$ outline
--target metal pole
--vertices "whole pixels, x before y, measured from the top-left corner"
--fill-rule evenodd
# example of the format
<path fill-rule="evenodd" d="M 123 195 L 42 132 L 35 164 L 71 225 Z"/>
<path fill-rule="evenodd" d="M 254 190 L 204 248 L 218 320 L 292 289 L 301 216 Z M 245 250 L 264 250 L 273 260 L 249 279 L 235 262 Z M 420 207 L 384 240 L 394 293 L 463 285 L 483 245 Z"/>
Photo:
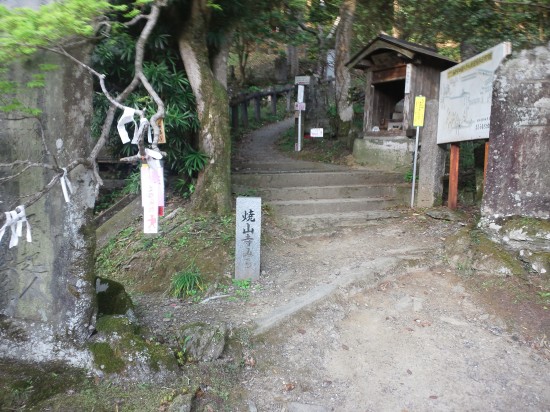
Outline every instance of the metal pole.
<path fill-rule="evenodd" d="M 298 125 L 298 142 L 297 151 L 301 151 L 302 149 L 302 112 L 303 111 L 299 110 Z"/>
<path fill-rule="evenodd" d="M 413 173 L 412 180 L 411 201 L 411 208 L 414 208 L 415 190 L 416 178 L 417 160 L 418 156 L 419 136 L 419 128 L 417 125 L 416 131 L 415 152 L 414 152 Z"/>

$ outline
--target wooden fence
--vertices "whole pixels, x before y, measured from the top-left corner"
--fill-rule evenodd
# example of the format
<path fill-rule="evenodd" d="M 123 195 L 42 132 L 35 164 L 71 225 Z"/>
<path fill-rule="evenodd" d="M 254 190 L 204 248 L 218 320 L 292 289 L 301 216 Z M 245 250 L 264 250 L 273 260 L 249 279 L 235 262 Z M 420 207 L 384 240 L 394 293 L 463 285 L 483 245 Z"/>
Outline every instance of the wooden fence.
<path fill-rule="evenodd" d="M 254 103 L 253 107 L 255 120 L 260 123 L 261 119 L 261 106 L 262 100 L 270 96 L 271 112 L 273 115 L 277 115 L 277 102 L 280 96 L 286 97 L 286 113 L 293 111 L 292 100 L 294 89 L 294 85 L 287 85 L 282 87 L 256 92 L 240 94 L 230 99 L 231 121 L 231 125 L 234 130 L 238 130 L 239 126 L 246 128 L 248 127 L 248 113 L 250 102 L 253 101 Z"/>

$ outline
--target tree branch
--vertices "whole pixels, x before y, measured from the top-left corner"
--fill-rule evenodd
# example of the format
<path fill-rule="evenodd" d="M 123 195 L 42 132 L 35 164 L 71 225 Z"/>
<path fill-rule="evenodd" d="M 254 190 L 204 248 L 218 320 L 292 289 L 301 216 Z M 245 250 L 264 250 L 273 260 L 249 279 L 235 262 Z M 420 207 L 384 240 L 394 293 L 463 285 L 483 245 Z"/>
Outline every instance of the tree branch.
<path fill-rule="evenodd" d="M 160 132 L 157 120 L 165 116 L 165 107 L 163 101 L 153 88 L 143 72 L 143 64 L 146 44 L 158 20 L 160 13 L 160 8 L 166 4 L 166 0 L 157 0 L 151 7 L 149 15 L 140 15 L 130 21 L 127 25 L 134 24 L 143 19 L 147 20 L 136 43 L 136 54 L 134 62 L 135 73 L 131 82 L 116 98 L 111 96 L 105 84 L 105 75 L 98 72 L 66 51 L 62 46 L 41 48 L 64 56 L 83 68 L 98 79 L 102 91 L 111 104 L 107 112 L 99 139 L 87 158 L 79 158 L 72 161 L 63 170 L 59 167 L 56 157 L 52 155 L 47 146 L 43 127 L 39 119 L 40 135 L 45 152 L 53 160 L 56 165 L 20 160 L 7 164 L 0 164 L 0 167 L 14 167 L 24 165 L 23 170 L 1 179 L 1 183 L 19 176 L 27 170 L 34 167 L 40 167 L 57 172 L 42 190 L 34 194 L 21 197 L 28 199 L 24 202 L 27 207 L 33 204 L 51 190 L 64 174 L 69 172 L 80 165 L 86 165 L 92 168 L 96 182 L 96 192 L 103 183 L 99 174 L 96 160 L 99 153 L 106 143 L 112 126 L 117 108 L 123 109 L 127 108 L 122 103 L 137 87 L 141 83 L 157 105 L 157 111 L 151 120 L 155 138 L 153 145 L 154 150 L 159 151 L 157 145 Z M 143 137 L 145 133 L 142 133 L 139 140 L 140 152 L 136 160 L 142 159 L 144 155 L 144 144 Z M 136 110 L 137 115 L 145 116 L 144 110 Z"/>

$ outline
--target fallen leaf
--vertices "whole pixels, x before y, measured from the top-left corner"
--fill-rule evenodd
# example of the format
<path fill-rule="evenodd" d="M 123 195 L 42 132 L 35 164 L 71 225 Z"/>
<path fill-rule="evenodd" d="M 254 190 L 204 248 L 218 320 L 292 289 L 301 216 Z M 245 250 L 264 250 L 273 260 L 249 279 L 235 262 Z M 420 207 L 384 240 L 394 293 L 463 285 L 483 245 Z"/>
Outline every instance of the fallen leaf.
<path fill-rule="evenodd" d="M 298 328 L 298 333 L 303 334 L 307 333 L 306 332 L 306 330 L 301 328 L 299 330 Z"/>
<path fill-rule="evenodd" d="M 432 395 L 428 398 L 433 399 L 438 399 L 438 396 L 434 395 Z"/>
<path fill-rule="evenodd" d="M 342 345 L 342 349 L 347 350 L 349 350 L 349 347 L 346 345 Z"/>
<path fill-rule="evenodd" d="M 255 359 L 251 356 L 247 356 L 246 358 L 245 356 L 245 362 L 244 360 L 245 365 L 250 367 L 254 367 L 256 363 Z"/>
<path fill-rule="evenodd" d="M 284 385 L 284 390 L 287 391 L 293 391 L 291 390 L 295 389 L 295 384 L 291 383 L 287 383 L 285 384 Z"/>
<path fill-rule="evenodd" d="M 410 375 L 412 375 L 412 371 L 408 369 L 407 368 L 407 373 Z"/>

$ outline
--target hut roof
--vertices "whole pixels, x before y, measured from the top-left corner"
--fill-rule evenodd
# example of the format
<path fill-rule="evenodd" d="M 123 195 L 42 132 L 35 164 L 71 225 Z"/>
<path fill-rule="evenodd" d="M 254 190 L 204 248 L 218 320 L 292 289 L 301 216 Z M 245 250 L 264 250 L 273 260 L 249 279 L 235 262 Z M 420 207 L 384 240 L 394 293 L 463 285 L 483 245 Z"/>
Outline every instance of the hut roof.
<path fill-rule="evenodd" d="M 365 46 L 349 60 L 346 64 L 349 68 L 355 68 L 365 70 L 374 65 L 379 65 L 376 56 L 386 54 L 390 52 L 404 60 L 412 62 L 420 62 L 424 64 L 429 64 L 445 70 L 457 64 L 456 62 L 440 54 L 434 49 L 418 44 L 402 40 L 384 34 L 380 34 Z"/>

